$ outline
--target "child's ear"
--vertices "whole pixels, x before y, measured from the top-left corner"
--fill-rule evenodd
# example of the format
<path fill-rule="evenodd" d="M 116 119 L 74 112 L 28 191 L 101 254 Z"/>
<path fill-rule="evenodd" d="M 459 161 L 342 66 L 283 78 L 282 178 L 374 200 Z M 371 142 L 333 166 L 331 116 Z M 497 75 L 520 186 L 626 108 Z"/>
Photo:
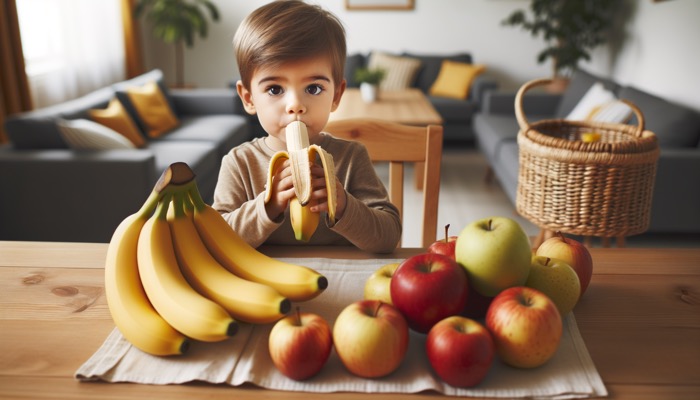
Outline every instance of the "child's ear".
<path fill-rule="evenodd" d="M 254 105 L 252 101 L 252 96 L 249 90 L 245 88 L 245 87 L 240 79 L 236 83 L 237 92 L 241 100 L 242 100 L 243 106 L 246 112 L 252 115 L 256 115 L 256 110 Z"/>
<path fill-rule="evenodd" d="M 343 79 L 335 90 L 332 106 L 331 112 L 334 112 L 337 108 L 338 107 L 343 94 L 346 88 L 347 83 L 345 79 Z"/>

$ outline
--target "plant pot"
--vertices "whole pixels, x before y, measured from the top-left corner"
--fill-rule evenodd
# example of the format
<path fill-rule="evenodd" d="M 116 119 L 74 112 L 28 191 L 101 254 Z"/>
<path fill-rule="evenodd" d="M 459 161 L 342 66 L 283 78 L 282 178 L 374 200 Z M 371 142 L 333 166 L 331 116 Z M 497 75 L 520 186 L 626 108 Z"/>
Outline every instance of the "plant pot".
<path fill-rule="evenodd" d="M 379 89 L 378 85 L 371 84 L 364 82 L 360 84 L 360 90 L 363 101 L 371 103 L 371 102 L 375 102 L 378 98 Z"/>

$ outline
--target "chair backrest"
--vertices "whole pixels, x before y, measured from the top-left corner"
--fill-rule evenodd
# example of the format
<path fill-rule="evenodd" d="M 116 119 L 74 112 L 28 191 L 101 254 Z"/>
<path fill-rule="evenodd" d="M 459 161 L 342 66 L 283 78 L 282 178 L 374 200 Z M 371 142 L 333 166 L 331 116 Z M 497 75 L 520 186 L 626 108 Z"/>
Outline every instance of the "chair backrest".
<path fill-rule="evenodd" d="M 390 200 L 398 209 L 403 222 L 404 176 L 404 163 L 415 163 L 415 174 L 423 179 L 416 184 L 423 190 L 423 208 L 421 246 L 427 247 L 436 240 L 438 207 L 443 134 L 443 126 L 431 125 L 425 127 L 411 126 L 383 120 L 358 118 L 333 121 L 329 122 L 324 130 L 335 137 L 362 142 L 367 149 L 372 162 L 389 162 L 389 192 Z"/>

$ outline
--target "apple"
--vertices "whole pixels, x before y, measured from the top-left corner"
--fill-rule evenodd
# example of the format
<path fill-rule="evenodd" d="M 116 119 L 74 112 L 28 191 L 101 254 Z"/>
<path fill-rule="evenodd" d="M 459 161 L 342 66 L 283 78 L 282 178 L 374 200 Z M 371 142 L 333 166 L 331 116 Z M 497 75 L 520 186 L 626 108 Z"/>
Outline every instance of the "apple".
<path fill-rule="evenodd" d="M 389 374 L 398 368 L 405 356 L 408 346 L 409 336 L 408 325 L 403 315 L 392 305 L 376 300 L 360 300 L 349 305 L 341 311 L 336 320 L 333 329 L 333 339 L 337 353 L 341 361 L 350 372 L 360 377 L 369 378 L 381 377 Z"/>
<path fill-rule="evenodd" d="M 310 313 L 301 313 L 298 308 L 296 314 L 287 316 L 276 323 L 270 332 L 268 342 L 269 352 L 274 364 L 285 376 L 297 380 L 305 380 L 317 374 L 325 364 L 329 357 L 333 343 L 331 331 L 329 325 L 321 316 Z"/>
<path fill-rule="evenodd" d="M 496 296 L 489 307 L 485 321 L 487 327 L 491 334 L 495 344 L 496 352 L 505 363 L 518 368 L 533 368 L 541 365 L 548 361 L 555 353 L 558 347 L 563 331 L 562 319 L 554 302 L 541 292 L 532 288 L 520 286 L 507 289 Z"/>
<path fill-rule="evenodd" d="M 506 217 L 492 217 L 475 221 L 466 226 L 459 235 L 456 244 L 456 261 L 466 269 L 468 276 L 476 291 L 485 296 L 492 297 L 509 287 L 524 285 L 529 273 L 532 253 L 529 238 L 518 223 L 514 220 Z"/>
<path fill-rule="evenodd" d="M 493 362 L 495 347 L 489 331 L 480 323 L 471 319 L 459 316 L 453 316 L 442 320 L 432 327 L 426 338 L 426 351 L 430 364 L 439 377 L 448 384 L 458 387 L 472 387 L 480 383 L 486 376 Z"/>
<path fill-rule="evenodd" d="M 392 277 L 400 263 L 391 263 L 382 266 L 373 273 L 370 276 L 367 280 L 364 287 L 364 299 L 379 300 L 389 304 L 393 304 L 390 291 L 390 284 Z"/>
<path fill-rule="evenodd" d="M 457 236 L 449 236 L 449 230 L 450 224 L 445 225 L 445 235 L 444 239 L 433 242 L 427 249 L 429 253 L 441 254 L 445 255 L 454 259 L 455 257 L 455 248 Z"/>
<path fill-rule="evenodd" d="M 468 291 L 468 278 L 463 268 L 457 264 L 455 260 L 447 256 L 440 254 L 423 253 L 409 257 L 400 264 L 391 280 L 390 288 L 393 305 L 406 317 L 409 327 L 415 331 L 422 333 L 427 333 L 433 325 L 446 317 L 459 314 L 463 309 L 466 303 Z"/>
<path fill-rule="evenodd" d="M 542 292 L 546 295 L 554 302 L 562 317 L 566 316 L 575 306 L 580 296 L 580 286 L 579 279 L 573 268 L 563 261 L 547 257 L 539 256 L 533 256 L 530 273 L 526 282 L 525 286 L 533 288 Z"/>
<path fill-rule="evenodd" d="M 570 238 L 566 238 L 560 231 L 556 235 L 544 241 L 536 250 L 536 255 L 559 259 L 570 265 L 578 275 L 581 287 L 580 296 L 583 296 L 591 280 L 593 268 L 593 263 L 591 255 L 585 245 L 580 242 Z"/>
<path fill-rule="evenodd" d="M 466 304 L 463 310 L 458 314 L 467 318 L 480 319 L 484 318 L 489 307 L 494 297 L 488 297 L 481 294 L 474 289 L 471 280 L 469 282 L 469 287 Z"/>

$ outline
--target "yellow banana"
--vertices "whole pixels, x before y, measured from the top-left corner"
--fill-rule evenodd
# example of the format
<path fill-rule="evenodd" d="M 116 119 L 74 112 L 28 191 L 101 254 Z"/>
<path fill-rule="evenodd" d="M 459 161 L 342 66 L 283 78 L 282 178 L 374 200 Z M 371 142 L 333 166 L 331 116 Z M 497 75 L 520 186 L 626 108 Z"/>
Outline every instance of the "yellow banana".
<path fill-rule="evenodd" d="M 168 192 L 158 205 L 155 214 L 145 222 L 138 240 L 137 255 L 139 274 L 147 296 L 160 315 L 173 327 L 187 336 L 202 341 L 221 341 L 237 332 L 238 326 L 224 308 L 195 291 L 187 282 L 179 268 L 176 257 L 169 225 L 166 216 L 172 195 Z"/>
<path fill-rule="evenodd" d="M 327 278 L 310 268 L 280 261 L 265 255 L 254 248 L 238 235 L 217 211 L 203 201 L 195 183 L 190 188 L 189 194 L 194 206 L 194 224 L 204 244 L 215 259 L 228 270 L 241 278 L 270 286 L 292 301 L 304 301 L 316 297 L 328 286 Z"/>
<path fill-rule="evenodd" d="M 105 293 L 109 309 L 115 324 L 126 339 L 137 348 L 149 354 L 160 356 L 182 354 L 188 347 L 189 341 L 184 335 L 174 329 L 158 314 L 149 301 L 140 280 L 137 263 L 137 246 L 139 235 L 144 224 L 155 208 L 161 194 L 154 190 L 139 211 L 123 220 L 113 234 L 108 247 L 105 265 Z"/>
<path fill-rule="evenodd" d="M 291 310 L 291 302 L 281 295 L 272 287 L 243 279 L 231 273 L 212 257 L 200 238 L 190 216 L 186 215 L 183 205 L 186 194 L 176 192 L 173 199 L 171 210 L 168 214 L 168 222 L 170 226 L 174 242 L 175 252 L 181 271 L 190 284 L 201 294 L 221 305 L 237 320 L 252 323 L 270 323 L 278 320 Z"/>
<path fill-rule="evenodd" d="M 308 242 L 316 229 L 320 219 L 318 213 L 311 212 L 308 208 L 312 191 L 311 173 L 310 169 L 316 158 L 318 156 L 324 169 L 327 190 L 328 210 L 328 217 L 331 223 L 335 223 L 335 212 L 337 205 L 334 162 L 332 156 L 319 146 L 309 144 L 308 132 L 305 124 L 300 121 L 294 121 L 286 127 L 286 135 L 287 151 L 277 152 L 271 159 L 269 166 L 267 188 L 265 199 L 266 204 L 271 198 L 272 180 L 278 168 L 278 164 L 289 158 L 292 164 L 292 174 L 296 199 L 290 202 L 290 213 L 291 223 L 297 240 Z"/>

